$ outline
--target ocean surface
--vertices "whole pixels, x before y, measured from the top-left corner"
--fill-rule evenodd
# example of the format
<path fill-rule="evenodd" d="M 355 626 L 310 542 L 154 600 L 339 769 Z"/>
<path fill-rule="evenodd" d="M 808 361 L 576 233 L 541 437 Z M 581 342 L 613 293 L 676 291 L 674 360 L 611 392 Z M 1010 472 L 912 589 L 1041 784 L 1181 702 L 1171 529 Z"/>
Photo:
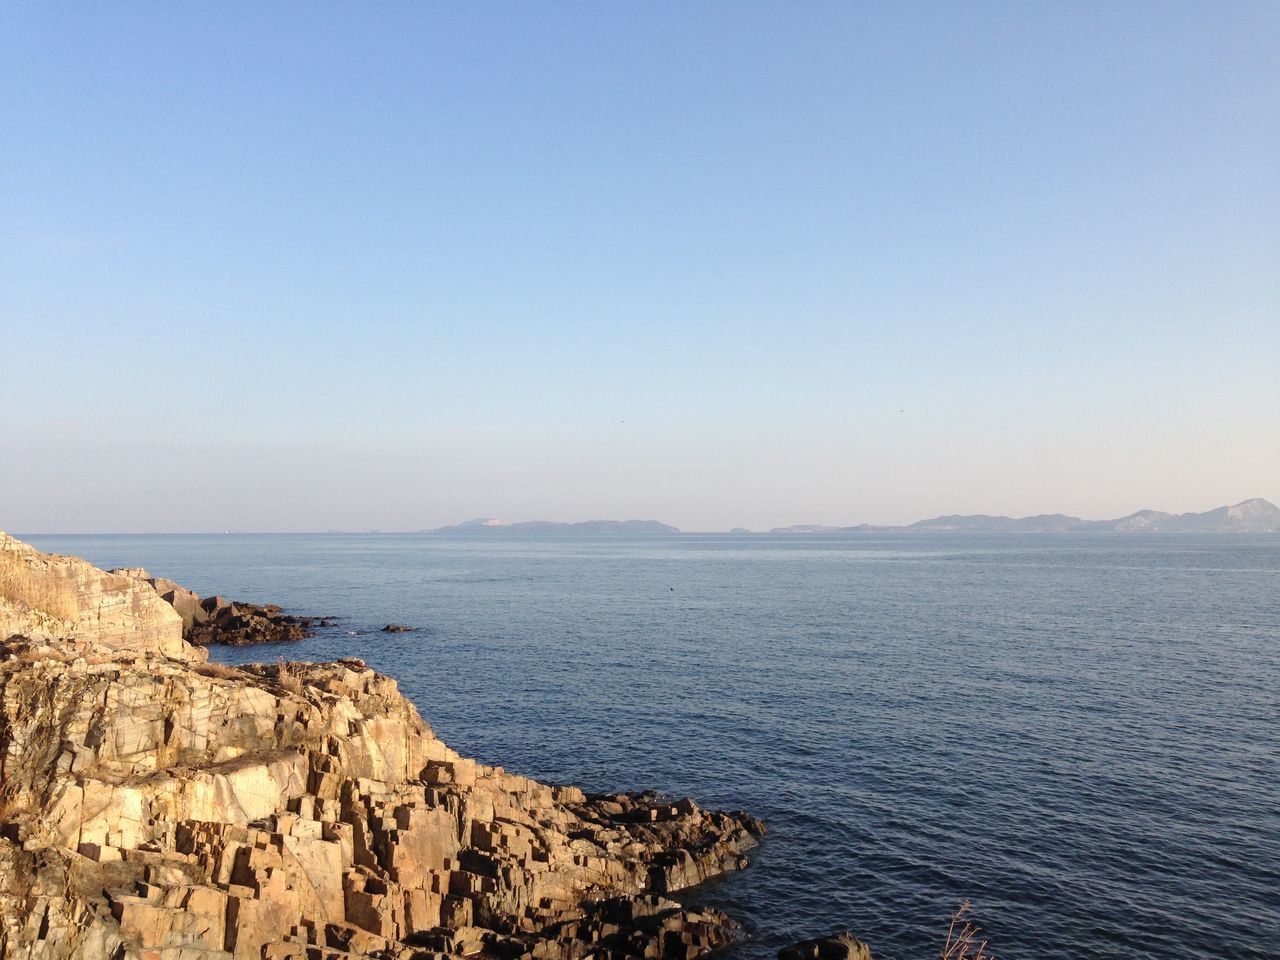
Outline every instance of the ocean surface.
<path fill-rule="evenodd" d="M 730 952 L 733 960 L 762 960 L 795 939 L 847 928 L 870 943 L 878 960 L 937 957 L 949 914 L 966 898 L 1000 958 L 1280 957 L 1280 536 L 975 535 L 837 537 L 692 535 L 657 539 L 451 539 L 418 535 L 30 536 L 40 549 L 80 555 L 102 566 L 141 565 L 197 590 L 340 618 L 340 627 L 291 647 L 218 649 L 216 660 L 361 658 L 395 677 L 438 733 L 460 752 L 537 778 L 600 790 L 648 788 L 762 816 L 771 831 L 748 869 L 692 894 L 744 921 L 751 939 Z M 377 632 L 392 621 L 420 628 L 406 635 Z"/>

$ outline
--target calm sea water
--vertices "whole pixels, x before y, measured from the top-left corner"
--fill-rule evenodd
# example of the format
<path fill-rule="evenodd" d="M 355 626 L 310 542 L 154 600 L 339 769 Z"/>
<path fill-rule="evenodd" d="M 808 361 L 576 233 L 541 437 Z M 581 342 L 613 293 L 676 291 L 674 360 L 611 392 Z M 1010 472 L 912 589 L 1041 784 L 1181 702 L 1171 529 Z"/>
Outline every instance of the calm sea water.
<path fill-rule="evenodd" d="M 772 830 L 751 868 L 696 894 L 747 922 L 752 938 L 735 956 L 764 959 L 792 940 L 848 927 L 889 960 L 936 957 L 948 914 L 966 897 L 1001 958 L 1277 957 L 1280 946 L 1280 537 L 974 536 L 819 538 L 694 535 L 662 540 L 454 540 L 408 535 L 29 537 L 41 549 L 80 555 L 103 566 L 141 565 L 197 589 L 342 618 L 341 628 L 288 648 L 216 651 L 217 660 L 358 657 L 394 676 L 440 734 L 462 752 L 538 778 L 596 789 L 648 788 L 758 814 Z M 379 634 L 388 621 L 421 627 L 412 634 Z"/>

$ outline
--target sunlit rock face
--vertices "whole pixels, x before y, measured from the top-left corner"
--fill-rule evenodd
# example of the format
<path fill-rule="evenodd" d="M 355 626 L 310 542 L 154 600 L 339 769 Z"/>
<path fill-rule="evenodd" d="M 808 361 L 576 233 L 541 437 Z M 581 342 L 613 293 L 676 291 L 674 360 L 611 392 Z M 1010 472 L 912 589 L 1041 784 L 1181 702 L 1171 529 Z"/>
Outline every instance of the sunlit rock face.
<path fill-rule="evenodd" d="M 122 568 L 109 572 L 129 577 L 152 589 L 177 612 L 182 622 L 182 637 L 189 643 L 203 648 L 214 644 L 237 645 L 295 642 L 312 635 L 312 626 L 315 618 L 285 614 L 279 606 L 232 601 L 219 596 L 203 597 L 169 579 L 153 577 L 143 568 Z M 321 617 L 321 624 L 331 625 Z"/>
<path fill-rule="evenodd" d="M 182 618 L 148 585 L 124 574 L 107 573 L 77 558 L 48 555 L 0 531 L 0 639 L 16 634 L 46 638 L 76 637 L 111 649 L 155 652 L 181 659 L 204 659 L 206 654 L 182 642 Z"/>
<path fill-rule="evenodd" d="M 228 958 L 523 956 L 562 960 L 588 956 L 691 958 L 734 937 L 734 923 L 713 911 L 688 911 L 661 896 L 744 864 L 763 827 L 750 816 L 702 811 L 692 801 L 666 802 L 649 795 L 586 796 L 575 787 L 552 787 L 462 758 L 436 738 L 394 683 L 355 660 L 234 669 L 203 662 L 203 652 L 182 642 L 180 617 L 151 588 L 68 558 L 46 557 L 6 536 L 5 562 L 25 571 L 6 580 L 0 609 L 0 957 L 201 960 Z"/>

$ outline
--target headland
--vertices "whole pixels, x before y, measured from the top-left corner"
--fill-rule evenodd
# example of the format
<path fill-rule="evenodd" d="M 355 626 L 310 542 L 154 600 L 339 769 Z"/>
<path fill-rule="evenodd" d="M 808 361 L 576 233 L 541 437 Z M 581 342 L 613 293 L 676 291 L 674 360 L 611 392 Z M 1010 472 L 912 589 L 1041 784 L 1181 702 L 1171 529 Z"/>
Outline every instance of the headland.
<path fill-rule="evenodd" d="M 692 799 L 669 800 L 652 793 L 589 794 L 574 786 L 551 786 L 464 758 L 440 741 L 393 681 L 356 660 L 228 667 L 208 662 L 206 651 L 184 640 L 184 619 L 166 594 L 183 595 L 137 570 L 106 572 L 76 558 L 48 555 L 0 533 L 0 956 L 52 960 L 99 957 L 157 960 L 340 960 L 350 958 L 528 957 L 549 960 L 696 957 L 740 937 L 738 924 L 717 910 L 685 908 L 670 894 L 742 866 L 765 829 L 749 814 L 702 810 Z"/>

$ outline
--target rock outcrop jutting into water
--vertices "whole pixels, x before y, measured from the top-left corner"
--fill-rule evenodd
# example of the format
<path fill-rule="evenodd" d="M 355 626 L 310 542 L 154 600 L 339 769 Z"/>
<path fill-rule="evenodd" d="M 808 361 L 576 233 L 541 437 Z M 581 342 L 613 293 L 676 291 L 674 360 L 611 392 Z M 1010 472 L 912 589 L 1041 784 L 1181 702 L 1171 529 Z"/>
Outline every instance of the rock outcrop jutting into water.
<path fill-rule="evenodd" d="M 299 641 L 313 634 L 312 628 L 317 618 L 292 616 L 283 612 L 278 606 L 228 600 L 220 596 L 202 597 L 170 579 L 153 577 L 143 568 L 121 568 L 109 572 L 142 581 L 153 588 L 181 617 L 183 639 L 198 646 L 223 645 L 236 646 Z M 321 625 L 330 625 L 328 621 L 321 619 Z"/>
<path fill-rule="evenodd" d="M 80 560 L 46 556 L 0 532 L 0 957 L 177 960 L 493 957 L 554 959 L 639 957 L 688 959 L 733 938 L 734 923 L 714 910 L 687 910 L 662 895 L 740 866 L 763 829 L 751 816 L 702 811 L 692 801 L 666 802 L 650 795 L 588 796 L 575 787 L 552 787 L 462 758 L 438 740 L 394 684 L 356 660 L 230 668 L 206 662 L 206 652 L 183 641 L 180 615 L 145 581 L 99 570 Z"/>

